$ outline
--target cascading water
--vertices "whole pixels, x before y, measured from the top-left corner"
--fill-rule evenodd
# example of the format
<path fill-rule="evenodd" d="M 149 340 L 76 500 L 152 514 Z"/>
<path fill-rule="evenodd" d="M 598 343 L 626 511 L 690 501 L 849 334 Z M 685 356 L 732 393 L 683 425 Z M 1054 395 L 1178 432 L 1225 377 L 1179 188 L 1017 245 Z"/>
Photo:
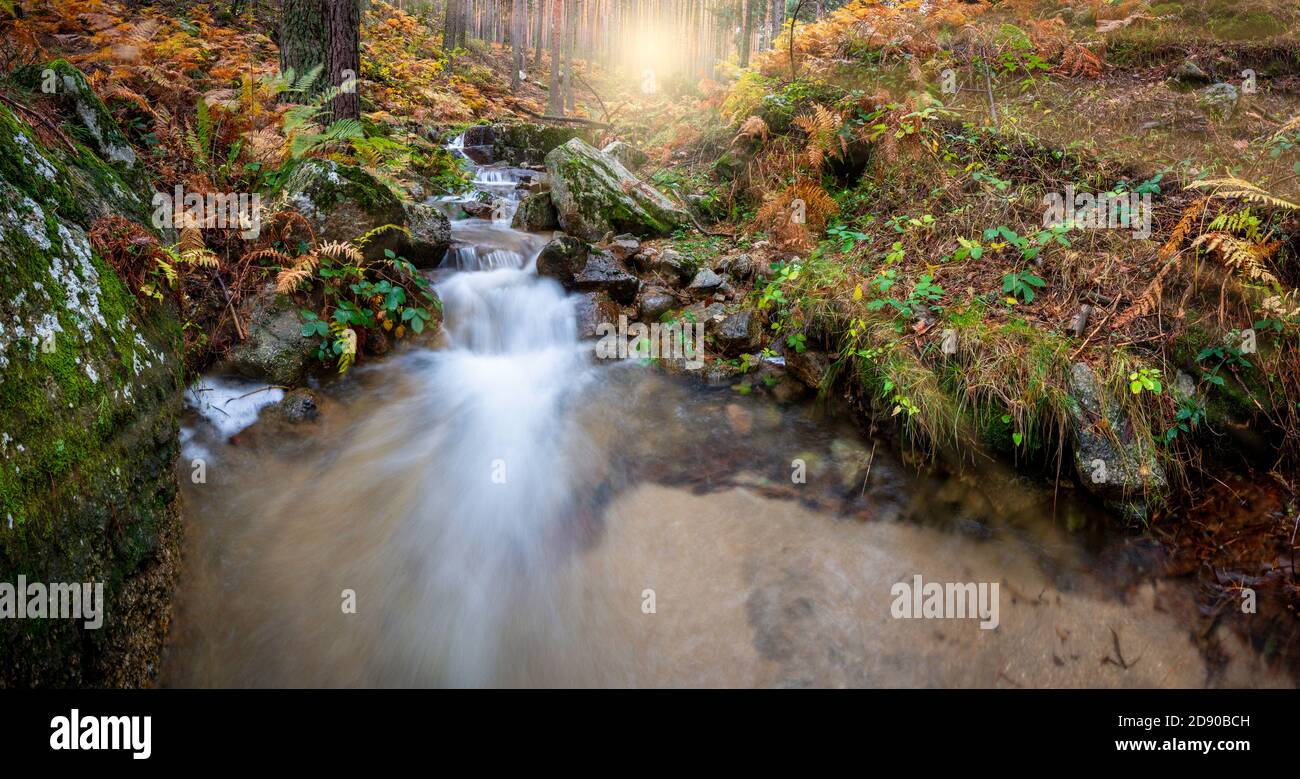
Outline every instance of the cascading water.
<path fill-rule="evenodd" d="M 521 623 L 517 610 L 550 566 L 545 564 L 562 519 L 572 513 L 575 500 L 573 474 L 582 468 L 580 453 L 589 449 L 566 407 L 581 387 L 590 367 L 578 341 L 573 301 L 555 281 L 537 276 L 534 263 L 542 242 L 537 237 L 511 230 L 504 219 L 455 221 L 452 236 L 463 243 L 442 265 L 455 271 L 435 285 L 443 305 L 446 348 L 424 357 L 428 396 L 416 401 L 431 420 L 419 430 L 429 457 L 420 487 L 429 510 L 417 512 L 403 530 L 404 544 L 425 564 L 413 592 L 422 604 L 436 604 L 424 620 L 409 622 L 408 646 L 438 646 L 433 676 L 450 684 L 487 684 L 496 676 L 499 638 Z M 478 169 L 475 187 L 507 202 L 506 215 L 513 212 L 517 179 L 509 171 Z"/>
<path fill-rule="evenodd" d="M 1152 579 L 1138 551 L 1096 536 L 1078 537 L 1065 526 L 1098 527 L 1080 505 L 991 468 L 970 479 L 918 475 L 835 416 L 814 416 L 806 408 L 669 378 L 630 360 L 619 371 L 596 366 L 578 339 L 574 299 L 534 270 L 545 237 L 511 230 L 507 218 L 453 220 L 454 246 L 434 278 L 445 312 L 439 349 L 413 348 L 359 366 L 321 391 L 319 422 L 284 426 L 271 414 L 242 430 L 267 398 L 235 384 L 211 382 L 194 390 L 214 408 L 194 411 L 187 423 L 186 450 L 208 460 L 206 483 L 191 482 L 189 460 L 179 464 L 187 530 L 186 564 L 162 680 L 174 686 L 587 686 L 995 686 L 1006 680 L 1021 686 L 1291 685 L 1230 634 L 1215 633 L 1221 658 L 1212 677 L 1187 628 L 1196 611 L 1188 582 Z M 891 618 L 892 586 L 918 573 L 930 581 L 1002 582 L 1006 594 L 997 631 L 959 620 L 917 621 Z M 474 174 L 483 191 L 513 211 L 516 172 L 500 168 Z M 1143 659 L 1127 668 L 1102 662 L 1122 636 L 1126 653 Z M 807 465 L 807 483 L 791 481 L 793 461 Z"/>

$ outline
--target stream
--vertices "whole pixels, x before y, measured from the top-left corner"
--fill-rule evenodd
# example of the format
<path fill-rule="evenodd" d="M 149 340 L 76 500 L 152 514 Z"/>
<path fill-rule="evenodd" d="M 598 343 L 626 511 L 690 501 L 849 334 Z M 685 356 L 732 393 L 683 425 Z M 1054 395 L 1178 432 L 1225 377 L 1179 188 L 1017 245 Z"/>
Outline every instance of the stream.
<path fill-rule="evenodd" d="M 1152 541 L 1107 530 L 1107 519 L 1067 490 L 1057 493 L 992 462 L 958 476 L 933 474 L 860 432 L 834 402 L 781 405 L 760 392 L 746 394 L 657 370 L 636 360 L 596 360 L 591 343 L 578 340 L 574 297 L 534 269 L 546 236 L 515 231 L 504 221 L 468 218 L 452 222 L 457 246 L 432 276 L 444 305 L 445 327 L 436 346 L 405 346 L 320 387 L 319 419 L 290 427 L 259 411 L 280 395 L 213 377 L 204 402 L 224 405 L 220 415 L 189 409 L 178 470 L 184 498 L 185 559 L 162 677 L 164 686 L 646 686 L 821 686 L 1108 687 L 1295 686 L 1226 628 L 1202 639 L 1192 582 L 1154 576 L 1160 551 Z M 893 587 L 920 574 L 927 582 L 999 583 L 997 627 L 983 630 L 978 619 L 905 619 L 892 616 Z M 480 169 L 478 189 L 513 198 L 515 175 L 507 169 Z M 191 480 L 193 457 L 206 461 L 206 482 Z M 791 478 L 796 460 L 806 467 L 806 482 Z"/>

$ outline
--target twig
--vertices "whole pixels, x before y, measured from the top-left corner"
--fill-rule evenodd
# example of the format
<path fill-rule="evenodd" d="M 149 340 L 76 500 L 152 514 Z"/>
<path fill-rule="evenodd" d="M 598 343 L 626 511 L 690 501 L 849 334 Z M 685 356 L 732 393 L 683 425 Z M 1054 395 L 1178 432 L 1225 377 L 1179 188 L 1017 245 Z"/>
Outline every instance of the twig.
<path fill-rule="evenodd" d="M 607 107 L 605 103 L 597 91 L 574 70 L 573 74 L 580 84 L 590 91 L 599 103 L 607 125 L 609 125 L 611 117 Z"/>
<path fill-rule="evenodd" d="M 62 130 L 47 117 L 40 113 L 0 93 L 0 100 L 11 107 L 37 119 L 43 124 L 53 131 L 68 147 L 71 151 L 76 152 L 76 146 Z"/>
<path fill-rule="evenodd" d="M 264 387 L 257 389 L 251 391 L 235 397 L 227 399 L 222 405 L 226 405 L 230 402 L 243 399 L 254 394 L 274 389 L 278 389 L 286 391 L 290 391 L 292 388 L 287 386 L 279 385 L 269 385 Z"/>

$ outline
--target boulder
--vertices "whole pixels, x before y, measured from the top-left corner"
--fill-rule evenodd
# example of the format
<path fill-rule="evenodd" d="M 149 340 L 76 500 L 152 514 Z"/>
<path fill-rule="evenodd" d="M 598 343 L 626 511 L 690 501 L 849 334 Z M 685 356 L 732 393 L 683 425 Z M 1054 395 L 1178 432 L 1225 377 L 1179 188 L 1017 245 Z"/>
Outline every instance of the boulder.
<path fill-rule="evenodd" d="M 87 227 L 105 216 L 124 216 L 152 233 L 155 229 L 152 190 L 143 165 L 137 162 L 122 133 L 98 97 L 86 87 L 85 75 L 63 61 L 54 62 L 15 70 L 15 82 L 29 84 L 30 89 L 39 90 L 47 70 L 54 76 L 52 105 L 44 108 L 71 137 L 84 141 L 74 152 L 62 144 L 43 145 L 22 117 L 7 111 L 0 115 L 0 136 L 8 144 L 0 156 L 0 173 L 39 203 L 55 204 L 59 214 Z M 174 243 L 176 236 L 169 232 L 160 237 Z"/>
<path fill-rule="evenodd" d="M 547 154 L 556 148 L 574 139 L 588 137 L 589 131 L 572 127 L 563 127 L 524 122 L 503 122 L 491 126 L 491 155 L 493 160 L 517 167 L 536 166 L 542 165 Z"/>
<path fill-rule="evenodd" d="M 666 249 L 656 255 L 650 255 L 645 263 L 647 269 L 658 274 L 667 281 L 678 284 L 685 284 L 693 278 L 694 274 L 691 266 L 680 253 L 672 249 Z"/>
<path fill-rule="evenodd" d="M 830 361 L 827 355 L 823 352 L 809 349 L 799 352 L 793 349 L 788 349 L 785 355 L 785 365 L 788 372 L 805 385 L 814 389 L 819 389 L 823 382 L 829 369 Z"/>
<path fill-rule="evenodd" d="M 714 341 L 726 355 L 731 356 L 756 350 L 761 344 L 762 329 L 757 317 L 750 309 L 741 309 L 728 313 L 717 325 L 713 332 Z"/>
<path fill-rule="evenodd" d="M 103 611 L 97 629 L 87 628 L 85 619 L 0 619 L 0 687 L 148 686 L 156 682 L 180 555 L 181 528 L 176 477 L 183 368 L 181 325 L 170 305 L 133 296 L 127 284 L 87 238 L 92 216 L 83 198 L 138 199 L 141 195 L 124 176 L 134 164 L 111 117 L 88 104 L 93 93 L 80 91 L 72 102 L 89 109 L 83 130 L 89 145 L 74 153 L 59 144 L 44 145 L 27 120 L 0 103 L 0 295 L 0 581 L 14 583 L 21 574 L 30 582 L 93 582 L 103 585 Z M 68 72 L 60 70 L 57 84 L 66 88 Z M 83 91 L 85 78 L 78 74 L 72 79 Z"/>
<path fill-rule="evenodd" d="M 688 286 L 688 290 L 694 293 L 705 295 L 712 295 L 723 285 L 724 281 L 718 274 L 707 268 L 701 268 L 695 275 Z"/>
<path fill-rule="evenodd" d="M 1202 85 L 1211 83 L 1211 77 L 1194 61 L 1190 59 L 1186 59 L 1176 68 L 1172 75 L 1174 80 L 1185 84 Z"/>
<path fill-rule="evenodd" d="M 593 291 L 581 294 L 575 308 L 579 338 L 595 338 L 600 324 L 617 324 L 619 315 L 619 308 L 606 293 L 599 291 Z"/>
<path fill-rule="evenodd" d="M 545 245 L 539 254 L 537 261 L 537 271 L 539 275 L 554 278 L 567 288 L 572 286 L 575 278 L 584 268 L 591 250 L 589 244 L 571 236 L 559 235 Z"/>
<path fill-rule="evenodd" d="M 241 303 L 240 314 L 247 336 L 246 340 L 232 347 L 218 366 L 218 371 L 280 386 L 293 386 L 301 383 L 306 377 L 317 348 L 316 340 L 302 335 L 302 321 L 297 308 L 289 298 L 275 293 L 273 284 L 269 284 Z"/>
<path fill-rule="evenodd" d="M 544 231 L 558 229 L 559 225 L 557 219 L 556 213 L 549 190 L 526 195 L 520 202 L 513 218 L 511 226 L 516 229 L 528 231 Z"/>
<path fill-rule="evenodd" d="M 584 267 L 574 278 L 574 286 L 580 291 L 604 291 L 615 301 L 621 304 L 629 304 L 634 301 L 641 282 L 637 277 L 629 272 L 610 254 L 604 251 L 592 251 Z"/>
<path fill-rule="evenodd" d="M 602 152 L 616 159 L 628 170 L 637 170 L 647 163 L 649 158 L 646 153 L 622 141 L 615 141 L 608 144 L 603 148 Z"/>
<path fill-rule="evenodd" d="M 628 261 L 640 251 L 641 243 L 636 237 L 629 234 L 623 234 L 614 237 L 602 246 L 621 262 Z"/>
<path fill-rule="evenodd" d="M 1238 88 L 1232 84 L 1221 82 L 1209 86 L 1197 93 L 1198 102 L 1202 109 L 1214 119 L 1219 120 L 1227 119 L 1235 113 L 1240 95 Z"/>
<path fill-rule="evenodd" d="M 278 420 L 288 425 L 299 425 L 305 423 L 315 422 L 319 416 L 319 399 L 315 392 L 306 388 L 299 388 L 287 393 L 276 405 L 264 412 L 269 417 L 273 416 Z"/>
<path fill-rule="evenodd" d="M 662 236 L 689 222 L 689 215 L 681 208 L 631 173 L 618 161 L 578 139 L 574 139 L 546 154 L 546 167 L 551 183 L 552 198 L 560 225 L 568 233 L 595 242 L 609 232 L 639 235 Z"/>
<path fill-rule="evenodd" d="M 642 291 L 637 300 L 638 319 L 644 323 L 660 322 L 663 316 L 679 306 L 677 298 L 669 292 L 661 288 L 650 288 Z"/>
<path fill-rule="evenodd" d="M 407 204 L 404 209 L 409 236 L 404 236 L 396 251 L 418 268 L 433 268 L 439 265 L 452 242 L 450 223 L 445 213 L 430 205 L 418 204 Z"/>
<path fill-rule="evenodd" d="M 1069 403 L 1074 445 L 1075 464 L 1081 483 L 1109 505 L 1120 510 L 1130 519 L 1143 519 L 1147 514 L 1149 504 L 1164 497 L 1168 487 L 1164 472 L 1151 449 L 1135 436 L 1131 421 L 1123 411 L 1117 399 L 1111 397 L 1091 367 L 1083 362 L 1072 364 L 1069 385 Z"/>
<path fill-rule="evenodd" d="M 15 73 L 15 80 L 31 91 L 50 94 L 61 115 L 75 131 L 74 135 L 84 142 L 104 161 L 116 169 L 122 179 L 134 188 L 142 188 L 147 182 L 143 166 L 123 133 L 103 102 L 95 93 L 82 72 L 62 59 L 18 69 Z"/>
<path fill-rule="evenodd" d="M 715 266 L 716 273 L 727 275 L 738 281 L 746 281 L 753 277 L 754 271 L 754 262 L 749 254 L 742 253 L 737 255 L 722 258 Z"/>
<path fill-rule="evenodd" d="M 470 160 L 479 165 L 485 165 L 493 163 L 496 159 L 494 152 L 494 146 L 496 138 L 495 128 L 490 125 L 475 125 L 466 129 L 462 137 L 462 151 Z"/>
<path fill-rule="evenodd" d="M 365 252 L 371 258 L 382 257 L 385 248 L 401 254 L 414 262 L 419 257 L 425 265 L 438 263 L 450 241 L 450 227 L 445 215 L 429 205 L 405 205 L 389 187 L 361 168 L 319 158 L 309 158 L 299 162 L 275 193 L 281 204 L 293 207 L 305 217 L 319 241 L 352 241 L 378 228 L 390 226 L 409 229 L 409 236 L 402 230 L 393 229 L 380 233 L 366 243 Z"/>

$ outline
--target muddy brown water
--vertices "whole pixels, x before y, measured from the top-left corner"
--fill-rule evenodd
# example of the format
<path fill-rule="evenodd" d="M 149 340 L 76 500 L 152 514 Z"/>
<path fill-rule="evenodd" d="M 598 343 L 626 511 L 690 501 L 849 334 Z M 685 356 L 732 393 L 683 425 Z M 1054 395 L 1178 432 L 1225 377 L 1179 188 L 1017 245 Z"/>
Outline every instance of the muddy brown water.
<path fill-rule="evenodd" d="M 595 360 L 591 343 L 578 341 L 574 298 L 534 270 L 544 237 L 510 230 L 505 222 L 470 219 L 452 223 L 458 245 L 436 277 L 446 316 L 440 345 L 408 346 L 322 387 L 319 419 L 293 425 L 255 408 L 280 396 L 220 382 L 189 394 L 196 405 L 183 429 L 184 563 L 162 680 L 166 686 L 808 686 L 1107 687 L 1294 686 L 1222 626 L 1206 637 L 1189 579 L 1161 579 L 1157 545 L 1120 531 L 1067 490 L 1057 493 L 986 461 L 960 475 L 935 474 L 904 463 L 883 443 L 864 438 L 832 404 L 789 404 L 663 373 L 639 361 Z M 895 618 L 896 584 L 923 582 L 998 585 L 996 628 L 983 630 L 975 618 Z M 204 479 L 196 484 L 194 462 L 202 459 Z"/>
<path fill-rule="evenodd" d="M 452 460 L 480 452 L 453 418 L 465 409 L 430 387 L 438 354 L 416 349 L 367 368 L 327 389 L 318 421 L 293 428 L 264 418 L 229 444 L 211 440 L 206 484 L 194 484 L 182 467 L 187 535 L 184 573 L 163 683 L 173 686 L 1090 686 L 1113 687 L 1285 686 L 1294 683 L 1224 629 L 1215 635 L 1228 663 L 1208 664 L 1194 638 L 1200 628 L 1189 583 L 1148 574 L 1154 551 L 1140 539 L 1100 530 L 1104 520 L 1087 507 L 991 466 L 959 478 L 920 474 L 828 410 L 707 388 L 634 364 L 590 369 L 572 398 L 547 411 L 569 420 L 527 432 L 551 438 L 537 452 L 551 460 L 533 494 L 483 503 L 474 496 L 510 485 L 493 484 L 490 460 L 468 471 Z M 983 631 L 973 619 L 893 619 L 891 586 L 919 574 L 928 582 L 1000 582 L 999 626 Z M 531 390 L 521 385 L 502 388 L 501 423 L 528 424 L 509 417 Z M 807 483 L 790 481 L 795 458 L 807 463 Z M 342 611 L 344 590 L 356 592 L 356 614 Z M 654 613 L 646 613 L 646 590 L 654 592 Z"/>

